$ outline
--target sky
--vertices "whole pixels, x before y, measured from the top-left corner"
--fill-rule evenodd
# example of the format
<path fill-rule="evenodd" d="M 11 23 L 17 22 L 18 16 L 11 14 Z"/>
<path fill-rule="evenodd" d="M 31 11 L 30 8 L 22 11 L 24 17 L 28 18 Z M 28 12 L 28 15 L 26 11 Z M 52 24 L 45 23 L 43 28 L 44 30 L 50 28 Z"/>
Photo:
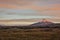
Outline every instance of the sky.
<path fill-rule="evenodd" d="M 20 25 L 21 23 L 21 25 L 25 24 L 23 25 L 30 24 L 40 21 L 40 19 L 46 18 L 47 19 L 53 20 L 55 22 L 59 22 L 60 24 L 60 0 L 0 0 L 0 24 L 3 25 Z M 8 22 L 8 20 L 9 20 L 9 21 Z M 12 22 L 12 20 L 13 20 L 13 21 Z"/>
<path fill-rule="evenodd" d="M 60 19 L 60 0 L 0 0 L 0 20 L 7 20 L 20 19 L 27 19 L 38 18 L 42 19 L 43 18 L 49 18 L 54 19 L 52 18 L 56 19 Z"/>

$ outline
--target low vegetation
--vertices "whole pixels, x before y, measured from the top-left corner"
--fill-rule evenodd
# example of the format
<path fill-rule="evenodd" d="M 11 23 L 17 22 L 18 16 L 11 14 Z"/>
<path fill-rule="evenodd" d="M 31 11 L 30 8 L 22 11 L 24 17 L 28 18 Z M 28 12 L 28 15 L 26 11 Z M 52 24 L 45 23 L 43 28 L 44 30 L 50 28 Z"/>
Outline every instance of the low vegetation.
<path fill-rule="evenodd" d="M 14 28 L 8 29 L 9 28 L 5 29 L 0 29 L 0 40 L 60 40 L 60 28 L 40 28 L 28 29 L 24 29 Z"/>

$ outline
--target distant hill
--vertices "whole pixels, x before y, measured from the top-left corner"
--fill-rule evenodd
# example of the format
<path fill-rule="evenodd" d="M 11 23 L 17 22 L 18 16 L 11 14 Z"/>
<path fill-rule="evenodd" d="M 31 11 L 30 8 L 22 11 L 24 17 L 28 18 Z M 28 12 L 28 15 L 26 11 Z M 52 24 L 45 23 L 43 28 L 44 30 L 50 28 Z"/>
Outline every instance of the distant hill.
<path fill-rule="evenodd" d="M 60 23 L 55 23 L 48 21 L 44 19 L 45 20 L 43 20 L 40 22 L 35 23 L 30 25 L 32 27 L 60 27 Z"/>

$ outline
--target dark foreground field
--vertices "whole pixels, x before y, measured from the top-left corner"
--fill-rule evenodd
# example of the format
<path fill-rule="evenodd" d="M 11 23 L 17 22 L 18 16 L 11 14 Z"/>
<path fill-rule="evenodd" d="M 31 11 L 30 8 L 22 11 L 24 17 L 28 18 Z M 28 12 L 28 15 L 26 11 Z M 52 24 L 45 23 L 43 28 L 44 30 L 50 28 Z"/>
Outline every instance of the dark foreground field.
<path fill-rule="evenodd" d="M 0 40 L 60 40 L 60 28 L 39 28 L 35 29 L 37 28 L 33 29 L 20 29 L 15 28 L 11 29 L 0 29 Z"/>

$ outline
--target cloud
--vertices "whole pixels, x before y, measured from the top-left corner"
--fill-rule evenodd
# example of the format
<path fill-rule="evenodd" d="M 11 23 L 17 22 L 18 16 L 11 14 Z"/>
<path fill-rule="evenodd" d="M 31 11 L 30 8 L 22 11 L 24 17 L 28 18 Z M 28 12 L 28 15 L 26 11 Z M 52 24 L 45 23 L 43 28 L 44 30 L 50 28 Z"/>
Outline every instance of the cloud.
<path fill-rule="evenodd" d="M 41 6 L 43 7 L 39 6 L 32 5 L 22 6 L 12 5 L 8 4 L 10 5 L 6 4 L 0 4 L 0 8 L 6 8 L 17 9 L 28 9 L 39 10 L 37 11 L 42 10 L 42 11 L 45 10 L 60 10 L 60 4 L 58 5 L 57 3 L 55 6 L 55 3 L 53 7 L 53 5 L 50 5 L 50 7 L 46 6 Z"/>
<path fill-rule="evenodd" d="M 60 1 L 58 0 L 50 0 L 46 1 L 48 0 L 44 1 L 46 0 L 41 1 L 43 0 L 37 1 L 27 1 L 15 0 L 0 0 L 0 8 L 12 9 L 12 10 L 11 12 L 7 11 L 5 11 L 4 15 L 7 15 L 5 13 L 9 14 L 7 13 L 11 14 L 9 13 L 14 14 L 15 12 L 14 13 L 12 11 L 16 10 L 17 10 L 16 13 L 17 11 L 17 15 L 19 15 L 19 14 L 22 15 L 27 15 L 25 16 L 29 15 L 36 16 L 36 15 L 39 16 L 43 15 L 41 16 L 48 16 L 46 15 L 51 16 L 60 16 L 60 2 L 59 4 Z M 20 13 L 18 14 L 18 10 L 20 11 L 22 10 L 27 10 L 28 14 L 27 12 L 27 14 L 23 13 L 23 14 Z M 34 14 L 35 13 L 31 13 L 31 11 L 28 11 L 28 9 L 34 10 L 36 13 Z M 0 13 L 2 12 L 1 10 Z M 22 11 L 22 13 L 23 12 L 25 11 Z"/>
<path fill-rule="evenodd" d="M 1 2 L 0 7 L 0 8 L 4 8 L 17 9 L 31 9 L 39 11 L 40 11 L 53 10 L 60 10 L 60 2 L 59 4 L 60 1 L 58 0 L 34 0 L 36 1 L 32 0 L 0 0 L 0 4 Z"/>
<path fill-rule="evenodd" d="M 29 5 L 25 6 L 20 6 L 12 5 L 4 4 L 0 4 L 0 7 L 5 8 L 15 9 L 11 11 L 17 10 L 17 11 L 20 10 L 28 10 L 29 9 L 37 11 L 35 12 L 37 13 L 33 15 L 48 15 L 54 16 L 55 15 L 59 16 L 60 14 L 60 5 L 58 4 L 50 5 L 50 7 L 48 6 L 41 6 L 43 7 L 39 6 L 31 5 L 27 6 Z M 28 14 L 25 15 L 30 15 L 28 11 Z M 31 16 L 33 14 L 32 12 Z M 11 12 L 11 13 L 12 13 L 13 12 Z M 17 12 L 17 14 L 18 14 L 18 13 Z M 20 14 L 21 14 L 21 13 L 20 12 Z M 39 13 L 40 14 L 38 14 L 38 13 Z"/>

